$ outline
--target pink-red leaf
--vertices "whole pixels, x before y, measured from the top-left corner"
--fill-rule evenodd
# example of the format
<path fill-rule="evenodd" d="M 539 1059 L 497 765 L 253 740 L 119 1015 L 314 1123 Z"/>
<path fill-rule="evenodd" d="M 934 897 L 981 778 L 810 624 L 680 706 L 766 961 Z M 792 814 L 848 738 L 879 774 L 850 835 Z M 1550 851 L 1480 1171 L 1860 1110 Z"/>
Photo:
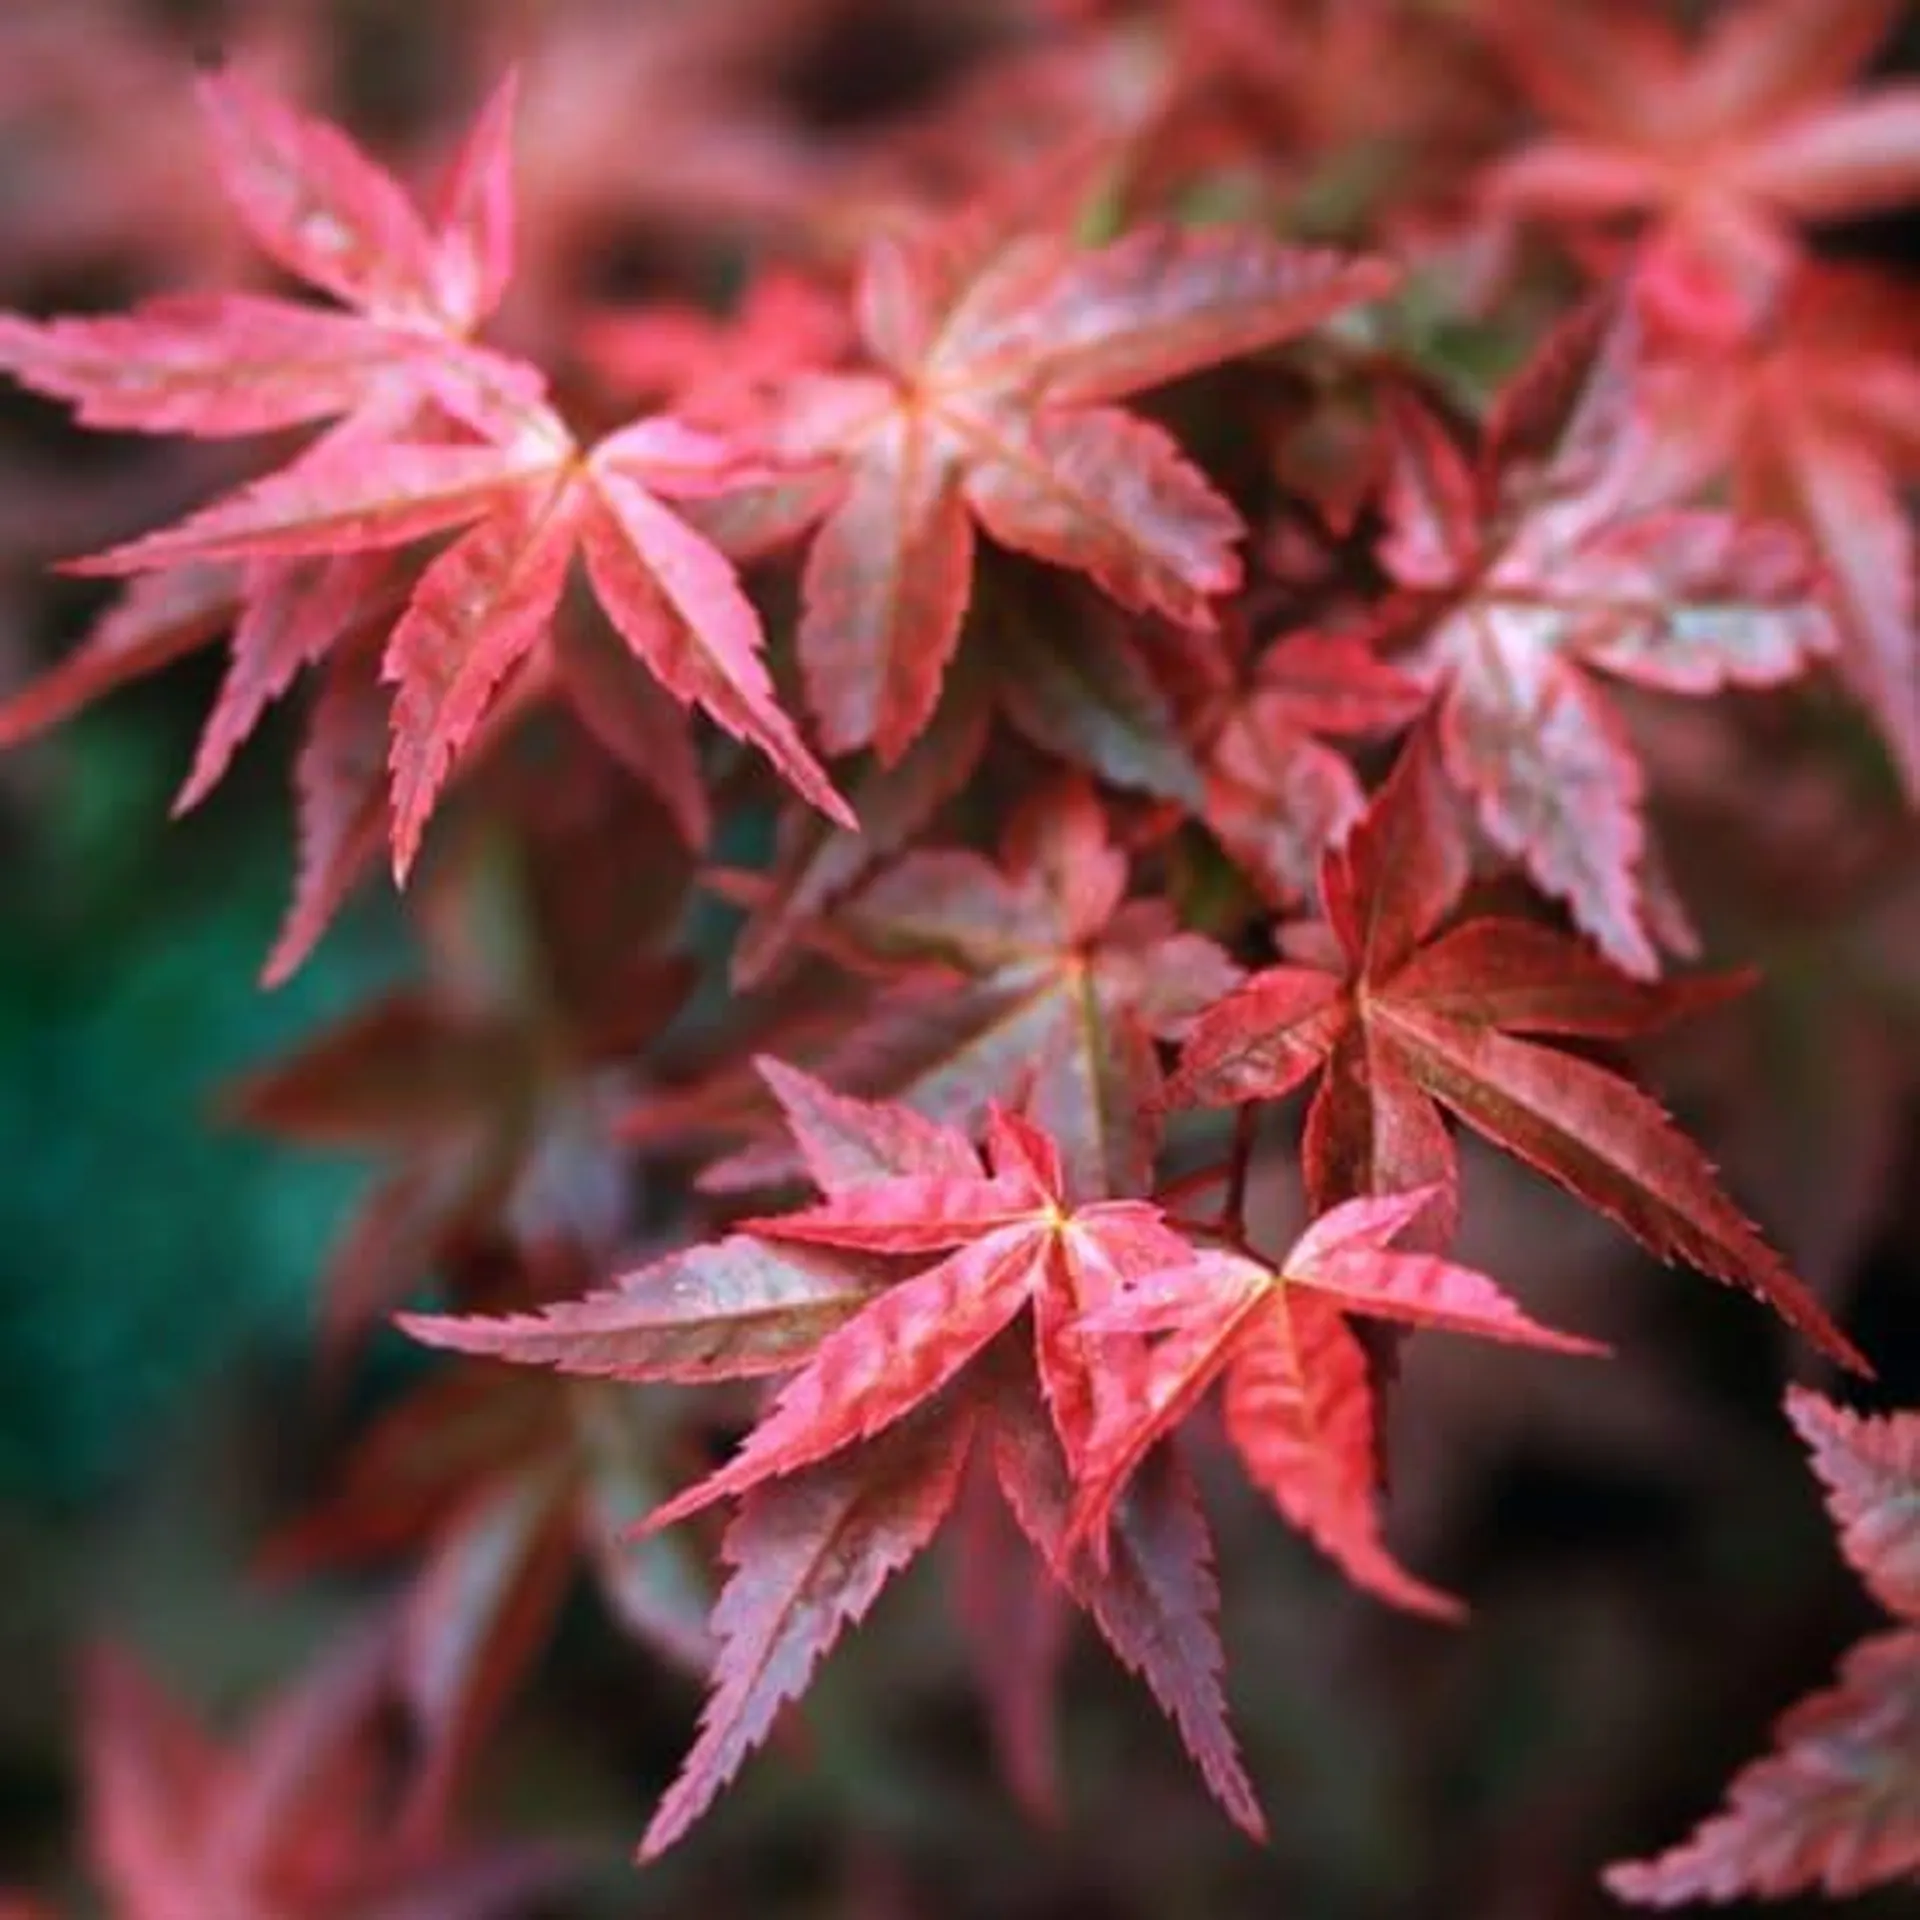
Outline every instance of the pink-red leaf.
<path fill-rule="evenodd" d="M 738 1233 L 712 1246 L 687 1249 L 625 1275 L 610 1288 L 530 1314 L 490 1317 L 398 1316 L 402 1329 L 430 1346 L 619 1379 L 693 1382 L 758 1375 L 788 1369 L 818 1347 L 823 1336 L 861 1310 L 872 1297 L 874 1281 L 857 1263 L 801 1247 L 784 1247 Z"/>
<path fill-rule="evenodd" d="M 580 532 L 582 550 L 598 597 L 617 630 L 664 686 L 683 702 L 698 702 L 723 729 L 761 749 L 799 793 L 838 824 L 852 829 L 854 818 L 777 704 L 763 663 L 760 621 L 724 557 L 611 460 L 602 460 L 590 471 Z"/>
<path fill-rule="evenodd" d="M 927 723 L 960 633 L 973 567 L 973 537 L 952 448 L 936 425 L 905 415 L 875 431 L 851 466 L 843 494 L 825 517 L 808 553 L 803 583 L 801 655 L 810 704 L 828 748 L 841 752 L 872 741 L 883 763 L 895 763 Z"/>
<path fill-rule="evenodd" d="M 973 1432 L 972 1415 L 964 1408 L 934 1408 L 859 1451 L 750 1493 L 727 1534 L 724 1552 L 733 1571 L 714 1612 L 718 1645 L 714 1690 L 703 1713 L 700 1734 L 641 1842 L 641 1860 L 655 1859 L 685 1834 L 769 1731 L 780 1707 L 806 1690 L 815 1668 L 847 1626 L 863 1617 L 887 1581 L 926 1547 L 954 1502 Z"/>
<path fill-rule="evenodd" d="M 1244 530 L 1238 516 L 1160 428 L 1116 408 L 1021 414 L 1007 409 L 979 422 L 965 484 L 966 502 L 1000 544 L 1085 572 L 1122 604 L 1201 628 L 1212 624 L 1208 601 L 1238 585 L 1241 570 L 1232 546 Z"/>
<path fill-rule="evenodd" d="M 249 435 L 334 417 L 400 391 L 432 350 L 426 342 L 358 317 L 251 294 L 178 295 L 146 303 L 125 315 L 62 317 L 36 322 L 0 315 L 0 366 L 26 387 L 71 404 L 77 422 L 93 428 L 216 437 Z"/>
<path fill-rule="evenodd" d="M 846 482 L 809 555 L 800 642 L 812 703 L 831 747 L 876 746 L 884 760 L 896 759 L 930 716 L 971 595 L 972 515 L 999 541 L 1087 573 L 1124 601 L 1206 628 L 1212 599 L 1238 582 L 1238 519 L 1158 427 L 1098 404 L 1285 339 L 1387 288 L 1393 276 L 1383 265 L 1294 252 L 1249 236 L 1152 228 L 1106 249 L 1079 254 L 1044 233 L 1016 237 L 1002 220 L 962 218 L 955 229 L 875 242 L 864 264 L 856 314 L 877 372 L 794 382 L 776 438 L 788 459 L 838 461 Z"/>
<path fill-rule="evenodd" d="M 391 759 L 395 882 L 404 882 L 418 850 L 428 816 L 457 757 L 475 733 L 502 681 L 545 637 L 565 586 L 575 533 L 577 497 L 565 482 L 521 494 L 437 557 L 422 574 L 405 614 L 388 641 L 381 675 L 394 685 Z"/>
<path fill-rule="evenodd" d="M 718 1500 L 747 1492 L 771 1479 L 782 1478 L 887 1428 L 935 1395 L 1013 1319 L 1032 1295 L 1035 1263 L 1042 1257 L 1029 1231 L 1014 1229 L 985 1235 L 918 1276 L 880 1292 L 858 1315 L 822 1338 L 802 1369 L 784 1386 L 738 1453 L 721 1468 L 656 1511 L 646 1522 L 649 1532 L 665 1528 Z"/>
<path fill-rule="evenodd" d="M 223 187 L 261 248 L 288 270 L 353 306 L 384 318 L 413 319 L 430 297 L 433 281 L 430 241 L 418 214 L 398 184 L 336 128 L 302 113 L 232 71 L 203 79 L 200 91 Z"/>
<path fill-rule="evenodd" d="M 317 943 L 349 891 L 373 865 L 385 837 L 387 812 L 388 703 L 375 651 L 367 648 L 338 655 L 330 662 L 295 763 L 297 866 L 293 898 L 263 971 L 262 985 L 277 986 L 292 975 Z"/>
<path fill-rule="evenodd" d="M 1069 1546 L 1072 1485 L 1058 1442 L 1036 1407 L 1022 1417 L 1019 1402 L 1003 1395 L 994 1429 L 994 1463 L 999 1483 L 1016 1520 L 1059 1581 L 1088 1613 L 1122 1664 L 1143 1678 L 1177 1729 L 1217 1801 L 1244 1833 L 1263 1839 L 1267 1828 L 1228 1721 L 1220 1675 L 1224 1664 L 1215 1623 L 1218 1600 L 1208 1535 L 1189 1479 L 1177 1460 L 1168 1454 L 1151 1463 L 1117 1512 L 1107 1564 L 1101 1569 Z"/>
<path fill-rule="evenodd" d="M 1786 1412 L 1808 1447 L 1839 1531 L 1842 1551 L 1883 1607 L 1910 1622 L 1920 1622 L 1920 1413 L 1895 1414 L 1876 1418 L 1854 1414 L 1805 1389 L 1789 1389 Z"/>
<path fill-rule="evenodd" d="M 896 1103 L 866 1102 L 838 1094 L 817 1079 L 773 1058 L 763 1058 L 755 1063 L 775 1095 L 814 1181 L 829 1197 L 876 1182 L 911 1178 L 979 1184 L 979 1158 L 965 1136 Z"/>
<path fill-rule="evenodd" d="M 1624 1900 L 1660 1907 L 1754 1895 L 1773 1898 L 1815 1890 L 1837 1898 L 1920 1876 L 1920 1633 L 1903 1629 L 1863 1641 L 1848 1654 L 1835 1686 L 1806 1698 L 1783 1717 L 1776 1731 L 1776 1751 L 1746 1768 L 1730 1785 L 1725 1810 L 1707 1819 L 1691 1837 L 1657 1859 L 1614 1865 L 1606 1874 L 1608 1888 Z"/>
<path fill-rule="evenodd" d="M 204 728 L 190 775 L 173 804 L 176 816 L 196 805 L 217 783 L 269 704 L 283 695 L 299 672 L 323 659 L 354 626 L 382 607 L 388 570 L 383 555 L 352 555 L 295 561 L 250 562 L 242 579 L 243 605 L 231 639 L 228 672 Z"/>
<path fill-rule="evenodd" d="M 56 725 L 87 704 L 128 681 L 143 677 L 208 643 L 232 624 L 240 604 L 240 584 L 230 567 L 199 563 L 130 582 L 72 655 L 0 704 L 0 747 L 10 747 Z"/>

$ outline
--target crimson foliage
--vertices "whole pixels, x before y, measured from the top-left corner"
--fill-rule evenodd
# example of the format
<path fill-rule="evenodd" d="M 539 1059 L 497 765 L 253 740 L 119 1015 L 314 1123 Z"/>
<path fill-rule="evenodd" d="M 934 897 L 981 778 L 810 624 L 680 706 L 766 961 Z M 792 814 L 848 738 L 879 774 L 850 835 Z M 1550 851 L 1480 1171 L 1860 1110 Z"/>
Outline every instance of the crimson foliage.
<path fill-rule="evenodd" d="M 1228 1816 L 1256 1836 L 1267 1822 L 1228 1718 L 1209 1526 L 1186 1461 L 1216 1388 L 1230 1452 L 1279 1515 L 1381 1601 L 1432 1616 L 1461 1612 L 1387 1547 L 1385 1403 L 1409 1329 L 1596 1355 L 1523 1308 L 1534 1249 L 1497 1280 L 1452 1251 L 1472 1213 L 1454 1129 L 1486 1139 L 1664 1260 L 1745 1290 L 1841 1370 L 1872 1366 L 1617 1050 L 1741 998 L 1752 976 L 1700 970 L 1686 838 L 1691 701 L 1724 730 L 1841 711 L 1911 793 L 1920 761 L 1920 648 L 1903 486 L 1920 466 L 1913 302 L 1812 252 L 1808 222 L 1906 205 L 1920 185 L 1920 90 L 1849 81 L 1893 25 L 1892 0 L 1777 0 L 1720 9 L 1692 40 L 1656 10 L 1597 5 L 1011 4 L 982 11 L 982 64 L 948 103 L 827 152 L 769 150 L 719 97 L 678 109 L 698 161 L 652 213 L 727 230 L 746 276 L 731 304 L 597 309 L 553 270 L 558 237 L 657 130 L 576 96 L 597 147 L 527 120 L 511 73 L 413 190 L 340 130 L 230 65 L 198 84 L 206 170 L 260 259 L 109 315 L 0 318 L 0 367 L 94 429 L 263 443 L 244 481 L 188 515 L 67 564 L 122 584 L 79 650 L 0 707 L 9 745 L 196 647 L 224 643 L 228 665 L 178 807 L 208 795 L 273 703 L 308 678 L 292 906 L 267 977 L 292 973 L 387 853 L 422 929 L 426 974 L 236 1090 L 235 1111 L 282 1137 L 382 1155 L 387 1172 L 330 1260 L 326 1319 L 336 1366 L 429 1275 L 445 1311 L 399 1316 L 415 1340 L 464 1355 L 370 1429 L 333 1499 L 274 1543 L 281 1571 L 382 1554 L 414 1567 L 398 1619 L 266 1721 L 236 1767 L 113 1655 L 90 1693 L 95 1861 L 130 1913 L 390 1911 L 503 1912 L 552 1862 L 512 1858 L 477 1879 L 444 1838 L 470 1769 L 584 1557 L 621 1624 L 710 1685 L 694 1745 L 640 1844 L 648 1861 L 685 1836 L 891 1579 L 951 1529 L 987 1707 L 1015 1790 L 1045 1803 L 1063 1620 L 1076 1609 L 1154 1693 Z M 1862 1644 L 1692 1841 L 1609 1882 L 1643 1902 L 1868 1885 L 1920 1869 L 1915 1425 L 1858 1418 L 1801 1389 L 1791 1400 L 1857 1567 L 1902 1625 Z M 358 1818 L 368 1687 L 394 1687 L 419 1739 L 398 1830 Z M 759 5 L 732 48 L 653 16 L 634 42 L 701 75 L 818 8 Z M 1299 1173 L 1307 1216 L 1290 1244 L 1252 1216 L 1250 1186 Z M 739 1449 L 697 1477 L 697 1422 L 715 1405 L 743 1416 Z M 684 908 L 699 888 L 747 911 L 729 960 Z M 1476 337 L 1518 360 L 1497 380 L 1459 342 Z M 725 1504 L 717 1563 L 687 1520 Z"/>

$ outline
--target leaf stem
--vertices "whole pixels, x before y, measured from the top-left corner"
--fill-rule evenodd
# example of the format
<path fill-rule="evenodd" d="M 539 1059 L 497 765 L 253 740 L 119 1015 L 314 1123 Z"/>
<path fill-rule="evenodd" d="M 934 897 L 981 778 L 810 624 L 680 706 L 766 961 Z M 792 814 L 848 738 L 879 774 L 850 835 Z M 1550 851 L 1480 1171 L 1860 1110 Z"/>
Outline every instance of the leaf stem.
<path fill-rule="evenodd" d="M 1257 1109 L 1253 1103 L 1240 1105 L 1235 1111 L 1233 1140 L 1228 1164 L 1227 1189 L 1223 1204 L 1222 1221 L 1238 1236 L 1244 1236 L 1246 1202 L 1257 1123 Z"/>

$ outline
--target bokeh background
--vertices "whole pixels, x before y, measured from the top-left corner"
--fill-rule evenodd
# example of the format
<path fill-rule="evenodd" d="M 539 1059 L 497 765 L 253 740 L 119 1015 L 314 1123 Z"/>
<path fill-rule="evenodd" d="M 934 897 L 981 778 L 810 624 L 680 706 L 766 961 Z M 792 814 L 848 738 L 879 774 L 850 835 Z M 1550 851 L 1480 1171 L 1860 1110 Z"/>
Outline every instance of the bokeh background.
<path fill-rule="evenodd" d="M 1623 1357 L 1603 1370 L 1418 1342 L 1396 1404 L 1395 1540 L 1409 1561 L 1474 1604 L 1464 1631 L 1406 1622 L 1350 1592 L 1230 1482 L 1215 1475 L 1234 1702 L 1276 1835 L 1260 1852 L 1224 1829 L 1149 1707 L 1089 1641 L 1071 1662 L 1064 1735 L 1070 1816 L 1055 1832 L 1025 1825 L 996 1779 L 954 1632 L 923 1568 L 831 1662 L 797 1738 L 764 1755 L 697 1841 L 638 1879 L 623 1854 L 688 1738 L 697 1692 L 619 1636 L 584 1592 L 504 1727 L 476 1792 L 479 1825 L 585 1842 L 588 1872 L 541 1911 L 558 1915 L 1053 1917 L 1287 1914 L 1295 1920 L 1530 1920 L 1608 1912 L 1599 1865 L 1679 1837 L 1873 1613 L 1840 1563 L 1778 1400 L 1798 1356 L 1742 1301 L 1648 1268 L 1625 1243 L 1510 1166 L 1470 1157 L 1469 1246 L 1544 1318 L 1617 1340 Z M 96 1636 L 130 1641 L 184 1698 L 229 1719 L 381 1589 L 377 1581 L 268 1585 L 252 1569 L 267 1532 L 322 1487 L 355 1425 L 426 1364 L 393 1337 L 337 1392 L 316 1385 L 314 1276 L 369 1168 L 276 1147 L 221 1120 L 220 1087 L 416 963 L 402 916 L 385 897 L 360 902 L 289 986 L 255 987 L 288 887 L 287 723 L 272 723 L 211 801 L 181 825 L 167 815 L 218 669 L 202 658 L 124 692 L 0 763 L 0 1882 L 33 1883 L 90 1912 L 77 1832 L 74 1658 Z M 231 0 L 230 5 L 10 0 L 0 10 L 0 303 L 38 313 L 219 279 L 241 256 L 205 175 L 188 93 L 193 64 L 237 51 L 395 156 L 432 152 L 516 49 L 527 61 L 528 284 L 507 325 L 536 345 L 581 301 L 725 289 L 746 243 L 832 179 L 856 195 L 868 136 L 935 111 L 1042 9 L 933 0 L 545 0 Z M 1801 1255 L 1882 1371 L 1877 1404 L 1920 1403 L 1919 846 L 1908 829 L 1866 898 L 1810 926 L 1792 897 L 1809 811 L 1768 805 L 1775 767 L 1740 802 L 1779 847 L 1727 952 L 1781 960 L 1756 1016 L 1717 1025 L 1658 1064 L 1750 1203 Z M 80 633 L 99 596 L 46 563 L 159 520 L 230 476 L 223 453 L 68 434 L 51 407 L 0 400 L 0 685 L 22 681 Z M 1915 228 L 1896 221 L 1822 237 L 1836 253 L 1910 270 Z M 1726 808 L 1693 821 L 1709 862 Z M 1912 1910 L 1893 1895 L 1854 1908 L 1866 1920 Z"/>

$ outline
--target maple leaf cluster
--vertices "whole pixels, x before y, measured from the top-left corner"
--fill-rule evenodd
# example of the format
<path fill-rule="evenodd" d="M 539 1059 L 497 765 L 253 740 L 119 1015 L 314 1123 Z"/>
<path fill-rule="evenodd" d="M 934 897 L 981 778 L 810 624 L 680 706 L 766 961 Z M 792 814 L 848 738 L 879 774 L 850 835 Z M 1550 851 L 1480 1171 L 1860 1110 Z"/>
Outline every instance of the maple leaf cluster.
<path fill-rule="evenodd" d="M 301 1696 L 232 1764 L 112 1656 L 94 1675 L 95 1862 L 131 1912 L 209 1911 L 240 1894 L 319 1914 L 399 1901 L 380 1876 L 429 1872 L 473 1766 L 583 1567 L 623 1628 L 710 1687 L 694 1745 L 640 1845 L 649 1860 L 690 1830 L 885 1587 L 938 1539 L 1006 1775 L 1036 1809 L 1061 1797 L 1052 1713 L 1073 1614 L 1152 1690 L 1226 1814 L 1254 1835 L 1266 1820 L 1229 1720 L 1213 1544 L 1189 1457 L 1214 1436 L 1277 1515 L 1378 1600 L 1444 1619 L 1463 1609 L 1389 1547 L 1386 1413 L 1403 1338 L 1432 1330 L 1591 1359 L 1601 1343 L 1531 1317 L 1532 1248 L 1497 1278 L 1460 1258 L 1462 1130 L 1546 1179 L 1648 1252 L 1755 1296 L 1823 1363 L 1872 1372 L 1833 1304 L 1753 1222 L 1621 1049 L 1700 1015 L 1731 1021 L 1754 976 L 1712 969 L 1731 869 L 1689 874 L 1710 753 L 1835 739 L 1909 802 L 1920 796 L 1920 647 L 1906 486 L 1920 469 L 1920 328 L 1908 289 L 1822 257 L 1813 226 L 1920 198 L 1920 87 L 1853 79 L 1893 29 L 1893 3 L 1780 0 L 1715 9 L 1692 37 L 1655 7 L 1222 0 L 981 8 L 984 53 L 950 92 L 863 135 L 809 138 L 752 103 L 749 77 L 829 7 L 654 8 L 602 64 L 559 36 L 406 177 L 238 58 L 198 80 L 189 123 L 233 223 L 186 222 L 180 283 L 119 313 L 0 314 L 0 369 L 95 431 L 260 445 L 212 502 L 63 564 L 115 593 L 75 651 L 0 703 L 2 746 L 211 644 L 226 667 L 175 810 L 197 807 L 304 676 L 293 900 L 264 972 L 284 981 L 386 864 L 420 933 L 421 974 L 231 1091 L 231 1115 L 292 1142 L 373 1155 L 383 1168 L 324 1275 L 324 1363 L 346 1369 L 381 1322 L 483 1363 L 434 1373 L 362 1433 L 333 1494 L 268 1545 L 276 1573 L 389 1557 L 411 1569 L 377 1660 L 313 1684 L 356 1791 L 372 1672 L 414 1737 L 397 1834 L 361 1826 Z M 1863 1645 L 1693 1841 L 1610 1882 L 1641 1901 L 1855 1886 L 1918 1872 L 1914 1420 L 1861 1420 L 1802 1390 L 1791 1401 L 1860 1571 L 1904 1625 Z M 613 215 L 728 247 L 730 299 L 611 304 L 563 267 Z M 1250 1185 L 1298 1178 L 1305 1221 L 1289 1241 L 1254 1221 Z M 153 179 L 88 213 L 138 226 Z M 290 32 L 273 59 L 297 78 L 313 45 Z M 711 903 L 743 915 L 722 953 Z M 443 1312 L 399 1312 L 430 1279 Z"/>
<path fill-rule="evenodd" d="M 1809 1449 L 1847 1561 L 1898 1624 L 1859 1643 L 1845 1655 L 1836 1685 L 1802 1701 L 1780 1720 L 1777 1752 L 1749 1766 L 1731 1783 L 1726 1809 L 1706 1820 L 1690 1838 L 1654 1860 L 1616 1865 L 1607 1875 L 1612 1890 L 1633 1903 L 1666 1906 L 1752 1894 L 1774 1897 L 1815 1888 L 1836 1896 L 1911 1881 L 1920 1869 L 1920 1414 L 1861 1417 L 1806 1389 L 1792 1389 L 1786 1414 Z"/>

